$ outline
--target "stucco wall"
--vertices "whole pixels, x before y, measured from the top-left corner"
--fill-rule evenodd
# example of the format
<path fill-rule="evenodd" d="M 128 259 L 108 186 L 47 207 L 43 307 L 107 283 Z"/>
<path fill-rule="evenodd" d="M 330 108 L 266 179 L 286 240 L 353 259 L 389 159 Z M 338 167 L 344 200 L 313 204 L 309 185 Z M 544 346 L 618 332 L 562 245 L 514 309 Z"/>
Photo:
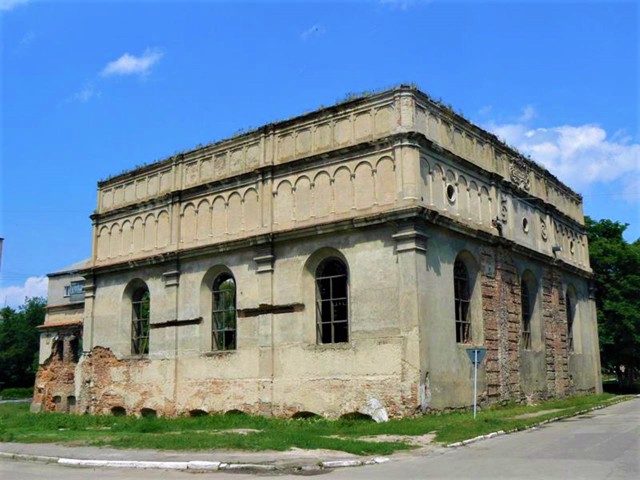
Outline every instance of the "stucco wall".
<path fill-rule="evenodd" d="M 93 310 L 93 335 L 86 345 L 87 351 L 104 346 L 119 360 L 106 356 L 115 367 L 105 370 L 103 387 L 96 386 L 84 403 L 99 412 L 109 411 L 115 399 L 131 411 L 142 408 L 151 408 L 170 414 L 199 409 L 207 411 L 225 411 L 233 409 L 281 414 L 311 411 L 333 416 L 360 410 L 372 396 L 383 401 L 392 414 L 406 414 L 417 408 L 418 372 L 406 372 L 403 363 L 407 357 L 407 333 L 418 331 L 409 318 L 400 320 L 398 266 L 394 252 L 393 229 L 388 226 L 339 234 L 333 233 L 277 244 L 272 253 L 275 258 L 272 271 L 258 274 L 254 258 L 261 252 L 250 249 L 181 261 L 179 287 L 168 286 L 161 275 L 168 269 L 163 264 L 100 277 L 95 285 L 97 293 Z M 333 254 L 343 257 L 349 268 L 350 338 L 347 344 L 321 345 L 316 341 L 315 282 L 312 273 L 320 260 Z M 303 311 L 238 318 L 237 351 L 213 352 L 211 342 L 211 293 L 206 280 L 223 269 L 231 272 L 237 282 L 237 310 L 258 308 L 260 304 L 275 305 L 303 304 Z M 142 279 L 150 289 L 152 323 L 203 317 L 200 324 L 151 329 L 149 358 L 141 359 L 130 356 L 131 306 L 124 297 L 127 284 L 135 279 Z M 89 356 L 84 374 L 93 377 L 97 362 Z"/>
<path fill-rule="evenodd" d="M 133 268 L 124 272 L 100 275 L 96 284 L 93 335 L 86 347 L 102 352 L 93 358 L 90 354 L 82 375 L 100 379 L 83 397 L 81 408 L 103 413 L 122 405 L 133 414 L 146 407 L 171 415 L 197 410 L 222 412 L 234 409 L 287 416 L 303 410 L 334 416 L 362 409 L 372 396 L 381 400 L 393 415 L 406 415 L 422 410 L 468 407 L 473 401 L 473 369 L 465 350 L 471 345 L 487 347 L 488 354 L 479 371 L 479 400 L 486 403 L 500 400 L 531 401 L 573 393 L 599 391 L 599 372 L 593 354 L 597 345 L 594 317 L 584 278 L 566 273 L 554 266 L 517 253 L 506 245 L 493 245 L 443 227 L 409 222 L 410 229 L 394 223 L 275 242 L 267 253 L 263 246 L 182 259 L 178 286 L 162 274 L 176 267 L 171 262 Z M 349 267 L 350 340 L 349 344 L 318 345 L 315 330 L 315 286 L 312 273 L 322 258 L 339 255 Z M 231 271 L 237 283 L 237 307 L 239 311 L 267 306 L 299 305 L 303 309 L 284 313 L 267 313 L 238 318 L 238 350 L 213 353 L 211 341 L 211 281 L 221 271 Z M 143 359 L 130 355 L 131 313 L 125 294 L 127 285 L 136 278 L 144 281 L 151 291 L 151 323 L 202 318 L 200 323 L 151 329 L 150 355 Z M 472 341 L 468 344 L 456 344 L 453 290 L 453 264 L 458 255 L 465 260 L 472 280 Z M 534 279 L 531 349 L 523 349 L 520 295 L 521 278 L 525 271 Z M 575 352 L 568 352 L 564 293 L 569 282 L 579 292 L 574 326 Z M 418 231 L 425 237 L 423 248 L 401 242 Z M 266 269 L 258 260 L 269 256 Z"/>
<path fill-rule="evenodd" d="M 100 182 L 98 209 L 94 216 L 92 265 L 85 270 L 84 355 L 75 373 L 80 411 L 104 413 L 117 406 L 137 415 L 145 407 L 169 416 L 196 410 L 219 412 L 238 409 L 253 413 L 287 415 L 306 410 L 333 417 L 362 409 L 370 398 L 378 398 L 395 417 L 420 411 L 467 407 L 473 402 L 472 366 L 465 350 L 470 346 L 485 346 L 488 354 L 479 371 L 479 398 L 482 402 L 527 401 L 601 389 L 594 304 L 588 292 L 590 270 L 580 197 L 544 170 L 414 89 L 401 88 L 273 125 Z M 317 342 L 314 270 L 326 256 L 339 256 L 349 268 L 349 343 L 324 345 Z M 237 350 L 221 352 L 212 349 L 212 284 L 220 272 L 232 273 L 237 285 Z M 456 343 L 452 268 L 457 257 L 463 260 L 470 274 L 472 338 L 468 344 Z M 135 284 L 148 286 L 151 297 L 150 352 L 143 356 L 131 354 L 131 294 Z M 524 273 L 533 281 L 532 345 L 526 349 L 522 343 L 521 284 Z M 574 350 L 568 348 L 565 292 L 575 290 Z"/>

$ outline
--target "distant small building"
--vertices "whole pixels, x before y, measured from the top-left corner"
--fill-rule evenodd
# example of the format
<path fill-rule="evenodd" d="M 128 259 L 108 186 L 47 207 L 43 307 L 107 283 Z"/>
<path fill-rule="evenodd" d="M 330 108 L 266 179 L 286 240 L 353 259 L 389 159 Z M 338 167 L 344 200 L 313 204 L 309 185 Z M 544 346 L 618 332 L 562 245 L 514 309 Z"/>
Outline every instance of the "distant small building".
<path fill-rule="evenodd" d="M 91 266 L 90 258 L 48 275 L 48 302 L 44 324 L 38 327 L 40 331 L 40 341 L 39 362 L 42 367 L 39 369 L 34 388 L 34 398 L 32 404 L 32 411 L 48 410 L 74 412 L 76 402 L 75 379 L 75 370 L 82 352 L 82 330 L 84 311 L 84 278 L 80 272 Z"/>
<path fill-rule="evenodd" d="M 562 183 L 551 173 L 415 88 L 401 86 L 260 128 L 226 140 L 185 152 L 100 182 L 93 222 L 92 260 L 52 277 L 33 409 L 71 410 L 75 400 L 79 412 L 175 415 L 241 410 L 249 413 L 290 416 L 314 413 L 333 418 L 381 405 L 394 417 L 425 411 L 467 407 L 473 403 L 473 371 L 466 349 L 481 346 L 488 350 L 478 373 L 479 402 L 532 401 L 601 390 L 598 336 L 581 196 Z M 84 280 L 84 323 L 79 292 L 81 276 Z M 76 364 L 81 327 L 84 354 Z"/>

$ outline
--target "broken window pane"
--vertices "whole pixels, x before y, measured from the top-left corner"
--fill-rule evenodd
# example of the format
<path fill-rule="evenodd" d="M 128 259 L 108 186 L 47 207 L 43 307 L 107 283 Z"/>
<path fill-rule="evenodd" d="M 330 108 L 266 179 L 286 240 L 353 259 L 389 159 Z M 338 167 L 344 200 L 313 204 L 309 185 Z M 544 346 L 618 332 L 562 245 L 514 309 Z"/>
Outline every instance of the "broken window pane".
<path fill-rule="evenodd" d="M 132 354 L 137 355 L 145 355 L 149 353 L 150 308 L 150 296 L 148 288 L 145 286 L 137 289 L 132 296 Z"/>
<path fill-rule="evenodd" d="M 575 312 L 575 303 L 568 290 L 565 297 L 565 304 L 567 323 L 567 347 L 570 352 L 574 352 L 574 336 L 573 327 Z"/>
<path fill-rule="evenodd" d="M 456 259 L 454 266 L 454 305 L 455 309 L 456 343 L 469 343 L 471 340 L 471 320 L 469 312 L 470 302 L 470 286 L 468 270 L 465 264 L 460 259 Z"/>
<path fill-rule="evenodd" d="M 348 302 L 348 278 L 346 265 L 340 260 L 336 258 L 330 258 L 323 261 L 316 270 L 316 299 L 318 330 L 318 343 L 340 343 L 349 341 Z"/>
<path fill-rule="evenodd" d="M 212 350 L 236 350 L 236 326 L 237 322 L 236 307 L 236 286 L 234 278 L 228 273 L 223 273 L 217 277 L 213 284 L 212 339 Z"/>
<path fill-rule="evenodd" d="M 524 279 L 521 283 L 521 302 L 522 324 L 522 347 L 525 349 L 531 349 L 531 307 L 529 287 Z"/>

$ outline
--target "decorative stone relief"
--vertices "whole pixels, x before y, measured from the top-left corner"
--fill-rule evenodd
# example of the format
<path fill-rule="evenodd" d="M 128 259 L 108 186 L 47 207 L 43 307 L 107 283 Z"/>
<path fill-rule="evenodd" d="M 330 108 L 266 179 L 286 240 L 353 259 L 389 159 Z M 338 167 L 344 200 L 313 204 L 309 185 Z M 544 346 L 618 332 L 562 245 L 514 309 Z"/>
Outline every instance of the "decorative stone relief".
<path fill-rule="evenodd" d="M 523 160 L 513 157 L 510 161 L 510 165 L 509 169 L 511 181 L 518 187 L 528 192 L 530 188 L 529 171 L 529 167 Z"/>
<path fill-rule="evenodd" d="M 501 195 L 500 217 L 500 221 L 501 221 L 503 225 L 506 225 L 508 220 L 508 200 L 506 196 L 507 195 Z"/>
<path fill-rule="evenodd" d="M 540 221 L 540 228 L 541 236 L 542 240 L 546 242 L 548 239 L 547 225 L 546 224 L 543 218 L 541 216 Z"/>

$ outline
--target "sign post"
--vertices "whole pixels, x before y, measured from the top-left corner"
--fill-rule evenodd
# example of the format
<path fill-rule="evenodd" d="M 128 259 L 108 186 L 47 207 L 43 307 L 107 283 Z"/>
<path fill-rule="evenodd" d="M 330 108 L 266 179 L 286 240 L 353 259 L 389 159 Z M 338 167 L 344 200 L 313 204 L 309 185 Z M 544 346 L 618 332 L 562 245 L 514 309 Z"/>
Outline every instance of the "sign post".
<path fill-rule="evenodd" d="M 471 347 L 466 350 L 469 357 L 471 361 L 474 366 L 474 390 L 473 407 L 474 419 L 476 418 L 477 412 L 477 377 L 478 365 L 481 364 L 486 354 L 486 348 L 480 347 Z"/>

